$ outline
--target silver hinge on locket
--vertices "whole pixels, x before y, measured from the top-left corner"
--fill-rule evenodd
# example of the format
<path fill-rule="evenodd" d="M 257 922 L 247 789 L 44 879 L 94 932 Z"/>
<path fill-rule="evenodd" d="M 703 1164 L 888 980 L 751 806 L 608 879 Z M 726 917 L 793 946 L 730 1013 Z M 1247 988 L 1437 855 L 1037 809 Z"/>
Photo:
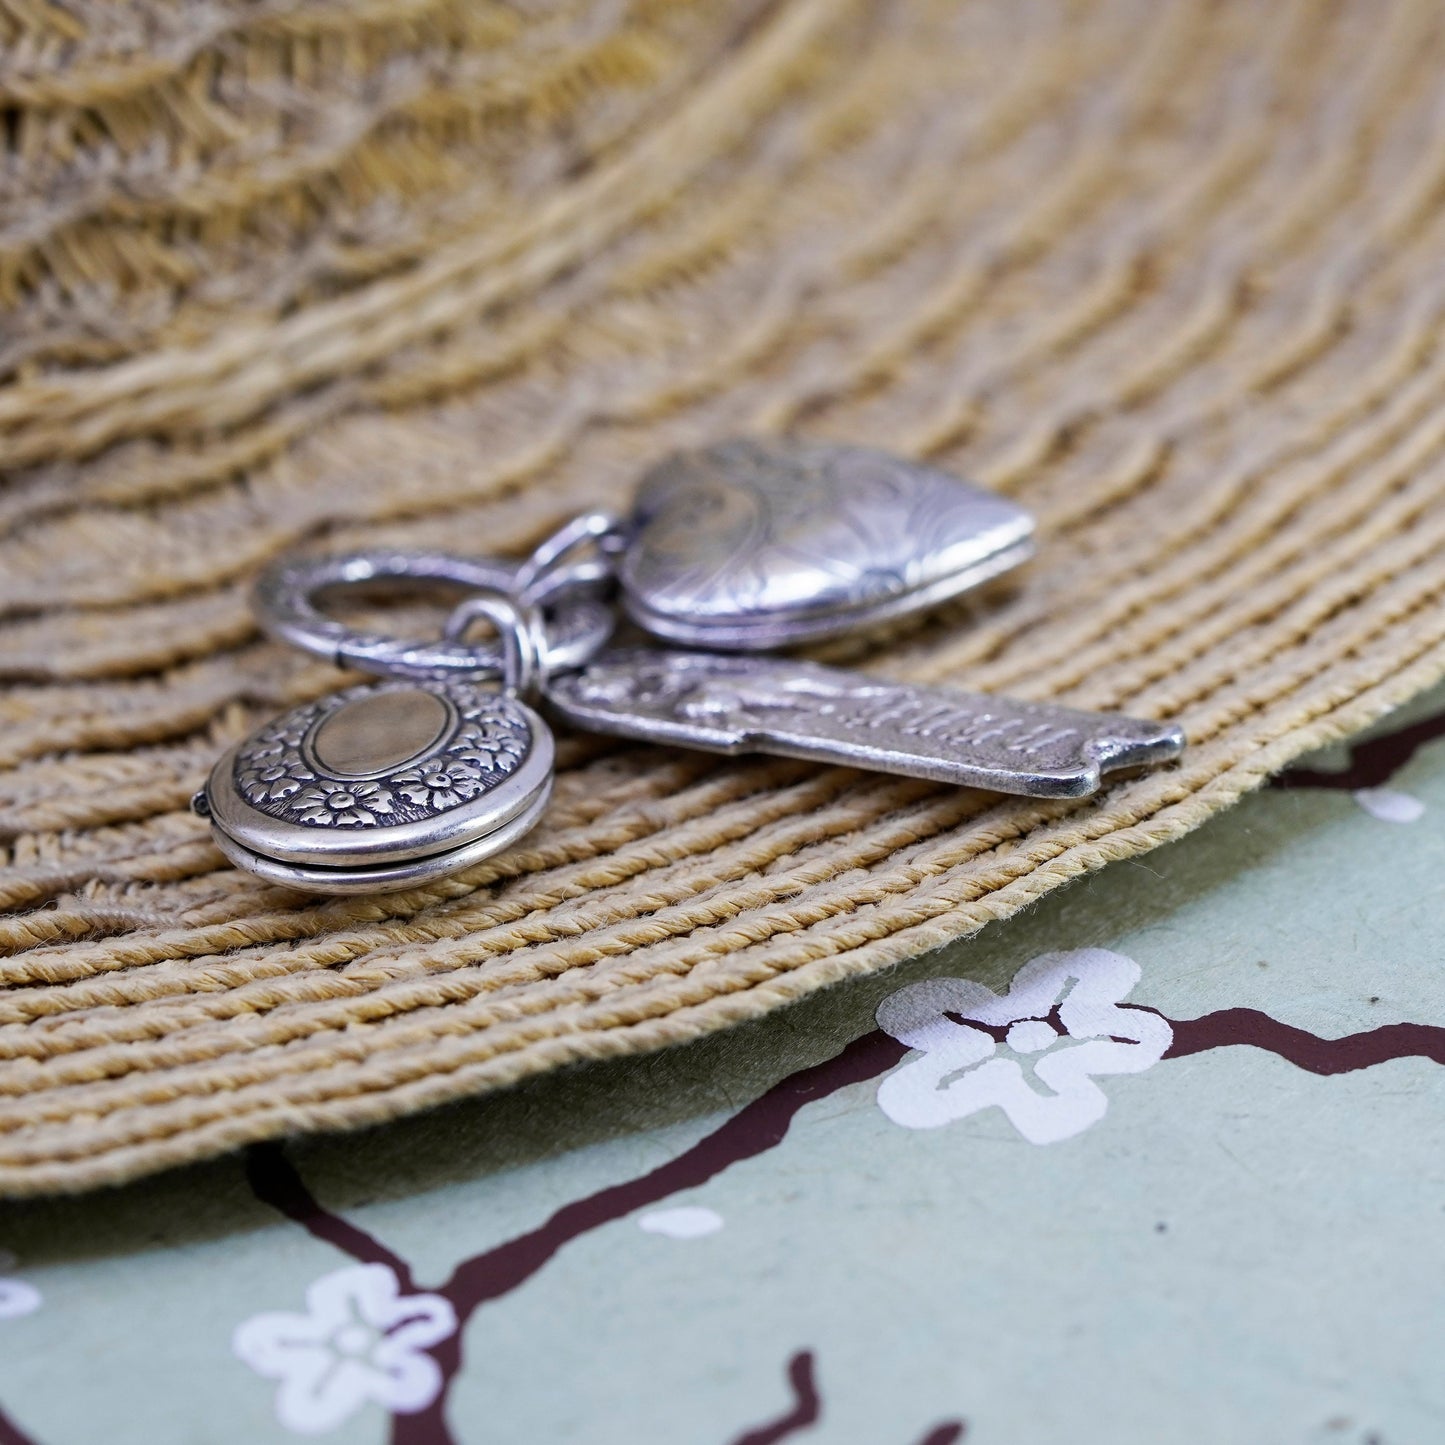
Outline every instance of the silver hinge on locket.
<path fill-rule="evenodd" d="M 451 872 L 510 845 L 538 819 L 551 786 L 551 735 L 526 700 L 537 690 L 558 717 L 587 730 L 720 752 L 762 751 L 1041 797 L 1077 797 L 1096 790 L 1106 773 L 1152 766 L 1178 756 L 1185 739 L 1171 725 L 882 680 L 758 652 L 868 629 L 959 595 L 1032 555 L 1033 520 L 1017 505 L 936 470 L 859 447 L 743 439 L 667 459 L 644 477 L 628 520 L 597 512 L 573 519 L 522 563 L 387 551 L 283 561 L 261 577 L 253 603 L 267 631 L 328 660 L 389 678 L 293 711 L 226 754 L 199 801 L 228 857 L 264 877 L 317 891 L 358 892 L 404 887 Z M 449 584 L 474 593 L 457 607 L 442 639 L 407 641 L 355 630 L 328 616 L 319 604 L 326 592 L 385 580 Z M 615 582 L 625 614 L 653 636 L 703 650 L 604 649 L 614 622 L 607 591 Z M 464 634 L 479 615 L 497 627 L 500 646 L 468 641 Z M 478 681 L 501 676 L 501 693 L 479 688 Z"/>

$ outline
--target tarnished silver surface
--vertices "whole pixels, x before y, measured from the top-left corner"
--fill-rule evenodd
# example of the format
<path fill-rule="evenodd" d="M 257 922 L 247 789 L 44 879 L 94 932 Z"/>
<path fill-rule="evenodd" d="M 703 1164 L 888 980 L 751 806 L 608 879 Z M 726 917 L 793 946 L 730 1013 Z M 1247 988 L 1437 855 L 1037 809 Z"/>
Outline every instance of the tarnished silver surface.
<path fill-rule="evenodd" d="M 506 846 L 535 822 L 551 789 L 554 749 L 549 728 L 532 709 L 513 697 L 461 681 L 390 681 L 353 688 L 294 709 L 227 751 L 210 775 L 203 802 L 219 846 L 236 862 L 263 877 L 321 891 L 351 892 L 407 886 L 454 870 Z"/>
<path fill-rule="evenodd" d="M 259 621 L 270 634 L 338 665 L 383 676 L 421 679 L 455 677 L 493 678 L 503 673 L 501 644 L 489 641 L 474 643 L 451 638 L 409 640 L 359 630 L 326 614 L 317 603 L 323 591 L 385 581 L 448 584 L 474 590 L 511 594 L 517 591 L 518 573 L 526 564 L 437 553 L 371 551 L 339 556 L 285 558 L 265 570 L 252 591 L 252 606 Z M 547 647 L 543 670 L 577 667 L 604 645 L 614 626 L 614 614 L 604 595 L 610 569 L 601 564 L 567 568 L 554 585 L 531 594 L 543 614 Z"/>
<path fill-rule="evenodd" d="M 864 448 L 778 440 L 735 440 L 667 459 L 642 479 L 635 510 L 635 532 L 618 565 L 624 605 L 639 626 L 670 641 L 723 650 L 767 650 L 843 633 L 937 604 L 1007 570 L 1031 555 L 1033 523 L 1028 513 L 1004 498 L 928 467 Z"/>
<path fill-rule="evenodd" d="M 554 714 L 580 729 L 726 753 L 765 752 L 1037 797 L 1077 797 L 1096 791 L 1106 773 L 1155 765 L 1177 758 L 1185 742 L 1180 729 L 1165 724 L 933 687 L 886 682 L 855 673 L 784 659 L 645 649 L 615 649 L 602 654 L 580 672 L 552 679 L 547 696 Z"/>

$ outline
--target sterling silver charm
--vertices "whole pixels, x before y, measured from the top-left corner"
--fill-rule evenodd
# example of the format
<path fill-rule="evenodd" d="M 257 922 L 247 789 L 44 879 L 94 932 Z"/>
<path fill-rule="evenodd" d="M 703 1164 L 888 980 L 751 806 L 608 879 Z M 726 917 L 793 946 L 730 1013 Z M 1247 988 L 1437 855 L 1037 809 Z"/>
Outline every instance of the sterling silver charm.
<path fill-rule="evenodd" d="M 774 440 L 738 440 L 670 458 L 648 473 L 640 485 L 635 511 L 636 530 L 618 566 L 624 607 L 636 623 L 659 638 L 714 650 L 769 650 L 846 633 L 941 603 L 1023 562 L 1032 552 L 1033 520 L 1016 504 L 937 470 L 864 448 Z"/>
<path fill-rule="evenodd" d="M 553 739 L 545 722 L 518 697 L 459 680 L 414 682 L 401 679 L 355 687 L 290 711 L 229 750 L 218 762 L 195 805 L 211 819 L 214 841 L 234 863 L 270 881 L 324 893 L 378 892 L 408 887 L 449 874 L 508 847 L 534 827 L 546 805 L 553 781 Z M 518 662 L 526 642 L 520 625 L 507 644 Z M 504 663 L 509 682 L 520 669 L 510 656 Z M 497 610 L 498 626 L 508 626 L 507 613 Z"/>
<path fill-rule="evenodd" d="M 774 440 L 737 440 L 668 459 L 644 477 L 631 518 L 589 512 L 570 521 L 521 562 L 384 551 L 282 560 L 258 580 L 252 605 L 269 632 L 316 655 L 386 678 L 294 710 L 229 751 L 195 801 L 228 858 L 263 878 L 315 892 L 358 893 L 408 887 L 455 871 L 511 845 L 537 822 L 551 790 L 554 745 L 546 725 L 528 703 L 538 695 L 567 723 L 596 732 L 727 753 L 759 751 L 1037 797 L 1083 797 L 1107 775 L 1177 758 L 1184 736 L 1170 725 L 883 680 L 756 652 L 855 631 L 935 605 L 1009 569 L 1032 554 L 1033 520 L 1014 504 L 936 470 L 862 448 Z M 404 640 L 353 629 L 321 610 L 325 593 L 387 580 L 458 587 L 465 594 L 437 639 Z M 706 651 L 602 650 L 613 628 L 612 589 L 630 618 L 653 636 Z M 476 617 L 494 624 L 499 643 L 468 639 Z M 500 677 L 499 692 L 477 685 Z"/>
<path fill-rule="evenodd" d="M 547 698 L 555 715 L 584 730 L 723 753 L 763 752 L 1035 797 L 1078 797 L 1097 791 L 1105 774 L 1155 765 L 1178 757 L 1185 741 L 1179 728 L 1123 716 L 1113 716 L 934 687 L 887 682 L 851 672 L 791 660 L 637 648 L 605 652 L 579 672 L 553 679 Z"/>

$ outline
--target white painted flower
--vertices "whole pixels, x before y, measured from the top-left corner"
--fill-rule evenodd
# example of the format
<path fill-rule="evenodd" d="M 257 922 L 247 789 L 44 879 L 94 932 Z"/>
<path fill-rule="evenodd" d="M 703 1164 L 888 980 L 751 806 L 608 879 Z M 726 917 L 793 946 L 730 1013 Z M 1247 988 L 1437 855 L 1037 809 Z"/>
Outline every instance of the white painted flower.
<path fill-rule="evenodd" d="M 718 1212 L 706 1206 L 678 1206 L 650 1211 L 638 1217 L 638 1225 L 645 1232 L 680 1240 L 689 1240 L 704 1237 L 723 1228 L 724 1220 Z"/>
<path fill-rule="evenodd" d="M 1425 804 L 1415 796 L 1398 790 L 1383 788 L 1362 788 L 1353 793 L 1354 800 L 1365 811 L 1378 820 L 1398 824 L 1414 823 L 1425 813 Z"/>
<path fill-rule="evenodd" d="M 297 1433 L 320 1433 L 338 1426 L 369 1401 L 397 1414 L 416 1413 L 431 1404 L 443 1386 L 442 1372 L 428 1349 L 455 1332 L 458 1323 L 451 1303 L 439 1294 L 401 1294 L 394 1271 L 384 1264 L 375 1263 L 342 1268 L 313 1281 L 306 1293 L 307 1313 L 271 1312 L 256 1315 L 236 1327 L 231 1344 L 236 1355 L 259 1375 L 280 1381 L 274 1406 L 281 1425 Z"/>
<path fill-rule="evenodd" d="M 886 1116 L 907 1128 L 932 1128 L 997 1105 L 1024 1138 L 1037 1145 L 1057 1142 L 1082 1132 L 1105 1115 L 1107 1100 L 1094 1077 L 1146 1071 L 1161 1058 L 1174 1038 L 1170 1024 L 1152 1011 L 1119 1005 L 1141 976 L 1137 963 L 1102 948 L 1042 955 L 1023 966 L 1002 998 L 975 981 L 941 977 L 905 987 L 882 1001 L 877 1013 L 878 1024 L 890 1035 L 920 1051 L 882 1081 L 876 1097 Z"/>
<path fill-rule="evenodd" d="M 42 1305 L 42 1297 L 38 1289 L 27 1282 L 16 1278 L 0 1278 L 0 1320 L 17 1319 L 35 1312 Z"/>

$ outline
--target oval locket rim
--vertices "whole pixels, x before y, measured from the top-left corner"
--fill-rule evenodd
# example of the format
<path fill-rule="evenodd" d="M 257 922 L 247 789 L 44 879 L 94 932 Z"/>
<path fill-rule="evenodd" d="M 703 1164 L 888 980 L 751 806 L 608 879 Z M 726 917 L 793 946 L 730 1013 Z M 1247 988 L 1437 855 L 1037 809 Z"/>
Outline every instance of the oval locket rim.
<path fill-rule="evenodd" d="M 343 768 L 324 760 L 318 748 L 322 733 L 345 714 L 347 703 L 322 713 L 310 725 L 300 743 L 301 756 L 306 765 L 322 776 L 338 780 L 370 781 L 394 774 L 398 769 L 418 767 L 445 749 L 461 718 L 454 701 L 444 693 L 426 687 L 411 688 L 368 688 L 365 696 L 396 696 L 406 691 L 416 691 L 436 700 L 443 710 L 442 724 L 429 741 L 401 760 L 390 760 L 379 766 L 363 770 Z M 347 689 L 348 701 L 362 701 L 356 689 Z"/>
<path fill-rule="evenodd" d="M 456 847 L 418 857 L 358 867 L 309 866 L 272 857 L 248 849 L 217 827 L 212 832 L 217 847 L 235 864 L 264 881 L 300 890 L 336 895 L 350 895 L 395 892 L 441 880 L 509 848 L 536 827 L 550 800 L 552 781 L 549 776 L 540 791 L 516 815 L 498 827 Z"/>

